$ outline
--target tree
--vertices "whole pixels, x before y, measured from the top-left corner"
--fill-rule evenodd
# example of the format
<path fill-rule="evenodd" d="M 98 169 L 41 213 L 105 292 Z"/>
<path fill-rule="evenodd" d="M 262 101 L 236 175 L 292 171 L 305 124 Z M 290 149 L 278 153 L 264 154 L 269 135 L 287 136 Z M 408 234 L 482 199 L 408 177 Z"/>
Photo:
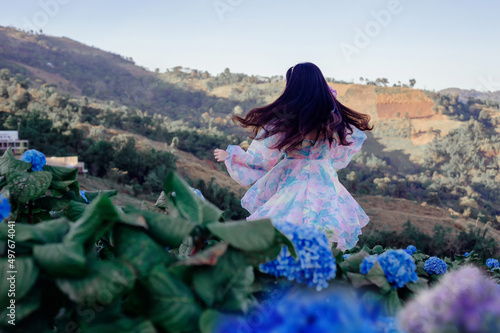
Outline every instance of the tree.
<path fill-rule="evenodd" d="M 410 86 L 410 88 L 413 88 L 415 86 L 416 82 L 416 80 L 415 79 L 411 79 L 409 80 Z"/>

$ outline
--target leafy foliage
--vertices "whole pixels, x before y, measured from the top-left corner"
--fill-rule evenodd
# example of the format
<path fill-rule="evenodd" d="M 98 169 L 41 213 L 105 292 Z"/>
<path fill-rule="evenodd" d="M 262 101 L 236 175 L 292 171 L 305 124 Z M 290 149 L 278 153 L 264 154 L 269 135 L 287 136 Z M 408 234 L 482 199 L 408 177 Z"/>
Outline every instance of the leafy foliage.
<path fill-rule="evenodd" d="M 246 311 L 255 301 L 250 290 L 254 282 L 254 269 L 260 262 L 273 259 L 283 244 L 293 250 L 293 244 L 275 228 L 269 220 L 259 220 L 252 224 L 240 222 L 224 222 L 222 211 L 190 190 L 186 182 L 173 173 L 169 173 L 165 179 L 163 199 L 156 205 L 157 212 L 118 207 L 113 204 L 110 198 L 116 191 L 100 193 L 85 192 L 90 204 L 80 197 L 75 170 L 59 167 L 44 167 L 44 171 L 21 170 L 29 168 L 29 164 L 17 163 L 9 150 L 2 158 L 0 164 L 12 166 L 4 169 L 5 182 L 2 191 L 10 200 L 14 208 L 17 254 L 15 264 L 19 271 L 16 298 L 18 312 L 16 326 L 26 331 L 52 330 L 57 332 L 68 325 L 87 331 L 115 328 L 130 332 L 137 325 L 148 329 L 170 332 L 197 331 L 200 317 L 204 309 L 210 308 L 222 311 Z M 0 266 L 8 265 L 7 244 L 11 237 L 9 232 L 10 224 L 4 223 L 0 225 Z M 26 195 L 18 196 L 17 188 L 23 184 L 20 180 L 37 175 L 50 175 L 46 183 L 31 182 Z M 82 317 L 81 308 L 89 308 L 93 319 Z M 36 292 L 41 288 L 54 291 L 50 296 Z M 0 290 L 7 296 L 8 281 L 0 285 Z M 0 324 L 6 325 L 5 315 Z"/>

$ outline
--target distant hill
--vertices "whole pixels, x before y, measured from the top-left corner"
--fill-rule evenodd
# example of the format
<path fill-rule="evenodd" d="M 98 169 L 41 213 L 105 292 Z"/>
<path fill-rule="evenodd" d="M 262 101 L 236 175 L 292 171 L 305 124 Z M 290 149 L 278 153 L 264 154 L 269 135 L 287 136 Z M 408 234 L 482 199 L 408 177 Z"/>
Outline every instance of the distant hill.
<path fill-rule="evenodd" d="M 0 28 L 0 116 L 2 129 L 19 129 L 33 146 L 56 155 L 71 153 L 83 156 L 93 174 L 119 180 L 134 194 L 161 188 L 162 175 L 166 170 L 153 162 L 175 154 L 179 171 L 192 181 L 193 186 L 200 186 L 229 212 L 239 205 L 233 194 L 243 191 L 213 159 L 213 148 L 224 148 L 229 144 L 246 144 L 243 130 L 230 122 L 233 114 L 243 114 L 252 108 L 272 101 L 284 90 L 283 76 L 265 77 L 231 72 L 229 68 L 215 76 L 203 71 L 178 66 L 163 72 L 159 70 L 152 72 L 135 64 L 131 59 L 90 47 L 70 39 L 27 33 L 10 28 Z M 367 133 L 368 139 L 349 167 L 339 172 L 339 177 L 351 193 L 389 196 L 453 208 L 459 215 L 493 223 L 494 228 L 500 229 L 500 111 L 497 103 L 472 97 L 464 101 L 458 95 L 432 92 L 406 87 L 386 87 L 383 82 L 362 85 L 333 81 L 328 83 L 337 90 L 339 100 L 353 109 L 371 115 L 374 130 Z M 107 156 L 102 148 L 110 149 L 114 156 Z M 131 137 L 135 139 L 134 146 L 127 146 Z M 150 162 L 145 163 L 141 156 L 146 156 Z M 106 159 L 96 158 L 102 154 L 106 155 Z M 138 158 L 127 161 L 132 154 Z M 214 176 L 216 183 L 209 183 Z M 149 170 L 147 175 L 141 169 Z"/>
<path fill-rule="evenodd" d="M 482 92 L 475 90 L 467 90 L 456 88 L 447 88 L 438 92 L 447 95 L 457 95 L 459 98 L 459 100 L 465 103 L 470 98 L 480 99 L 486 101 L 490 100 L 491 101 L 500 102 L 500 91 L 488 92 Z"/>

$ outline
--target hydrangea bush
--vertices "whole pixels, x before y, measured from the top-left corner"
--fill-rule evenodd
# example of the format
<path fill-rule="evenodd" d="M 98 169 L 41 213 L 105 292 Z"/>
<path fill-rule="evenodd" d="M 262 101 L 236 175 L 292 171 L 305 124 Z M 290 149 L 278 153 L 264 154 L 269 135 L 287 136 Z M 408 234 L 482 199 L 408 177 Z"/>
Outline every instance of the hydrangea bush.
<path fill-rule="evenodd" d="M 214 319 L 232 313 L 248 313 L 247 317 L 238 319 L 255 326 L 252 308 L 260 301 L 263 316 L 258 322 L 267 322 L 270 331 L 282 332 L 300 328 L 307 331 L 380 332 L 395 332 L 399 330 L 392 317 L 411 299 L 464 265 L 476 265 L 500 282 L 498 259 L 490 258 L 486 263 L 472 250 L 467 256 L 455 255 L 455 259 L 431 257 L 410 245 L 405 249 L 356 247 L 345 252 L 330 247 L 323 232 L 316 229 L 286 224 L 275 226 L 269 220 L 225 222 L 221 211 L 206 200 L 174 173 L 168 173 L 164 183 L 164 190 L 155 204 L 143 204 L 142 209 L 115 206 L 110 199 L 117 191 L 80 191 L 76 170 L 45 165 L 39 154 L 32 152 L 25 156 L 25 161 L 17 160 L 9 149 L 0 159 L 0 217 L 16 220 L 16 263 L 20 265 L 16 295 L 16 328 L 28 332 L 42 331 L 63 332 L 68 322 L 76 330 L 93 332 L 164 331 L 213 332 Z M 267 296 L 281 288 L 294 292 L 302 290 L 313 293 L 317 298 L 290 298 L 273 308 L 268 307 Z M 365 310 L 351 307 L 359 301 L 344 302 L 338 294 L 332 299 L 328 291 L 337 285 L 356 293 L 367 306 Z M 106 294 L 106 301 L 99 303 L 102 308 L 90 322 L 79 316 L 72 316 L 72 310 L 92 306 L 102 291 Z M 0 268 L 7 272 L 9 230 L 8 223 L 0 223 Z M 488 323 L 492 311 L 473 314 Z M 7 296 L 8 283 L 0 284 L 0 293 Z M 0 330 L 5 330 L 7 315 L 0 318 Z M 304 286 L 329 289 L 318 293 Z M 485 309 L 489 300 L 481 293 Z M 7 306 L 5 299 L 0 298 L 0 305 Z"/>
<path fill-rule="evenodd" d="M 283 223 L 276 226 L 280 231 L 290 238 L 294 245 L 298 256 L 297 260 L 291 257 L 290 253 L 287 248 L 283 248 L 279 255 L 276 259 L 260 265 L 260 270 L 265 273 L 278 277 L 285 277 L 289 280 L 308 285 L 310 287 L 315 286 L 318 291 L 324 288 L 328 287 L 328 281 L 335 278 L 337 268 L 336 261 L 329 246 L 328 241 L 324 232 L 316 228 L 304 226 L 298 226 L 288 223 Z"/>
<path fill-rule="evenodd" d="M 481 272 L 476 266 L 466 266 L 446 274 L 440 282 L 431 289 L 422 292 L 401 311 L 399 317 L 403 327 L 409 333 L 444 332 L 500 332 L 500 287 Z"/>
<path fill-rule="evenodd" d="M 315 294 L 303 290 L 290 292 L 282 298 L 266 300 L 263 305 L 252 309 L 246 316 L 238 317 L 218 317 L 214 332 L 219 333 L 246 332 L 251 333 L 279 333 L 283 332 L 290 333 L 312 332 L 373 333 L 382 333 L 389 332 L 389 326 L 393 332 L 399 332 L 399 327 L 393 318 L 384 317 L 377 311 L 370 311 L 373 306 L 368 301 L 358 298 L 348 290 L 330 290 Z"/>

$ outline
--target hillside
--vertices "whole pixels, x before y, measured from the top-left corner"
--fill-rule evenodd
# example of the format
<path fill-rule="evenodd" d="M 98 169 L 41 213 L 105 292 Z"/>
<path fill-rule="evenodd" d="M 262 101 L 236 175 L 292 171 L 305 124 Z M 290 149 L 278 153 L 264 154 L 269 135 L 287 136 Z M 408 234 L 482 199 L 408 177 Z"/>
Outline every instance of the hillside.
<path fill-rule="evenodd" d="M 176 67 L 165 72 L 151 72 L 134 64 L 132 60 L 84 45 L 66 38 L 30 34 L 0 27 L 0 117 L 3 129 L 19 129 L 22 138 L 30 140 L 31 147 L 56 155 L 76 154 L 87 162 L 92 175 L 112 179 L 131 194 L 151 197 L 162 186 L 161 180 L 167 169 L 176 167 L 194 185 L 204 187 L 205 194 L 210 195 L 229 211 L 237 209 L 240 218 L 244 213 L 237 203 L 244 190 L 229 177 L 222 166 L 213 162 L 213 149 L 241 143 L 245 138 L 243 131 L 231 123 L 230 117 L 271 101 L 281 93 L 285 84 L 282 77 L 269 78 L 225 71 L 215 76 L 207 72 Z M 459 215 L 493 223 L 494 228 L 500 228 L 500 141 L 500 112 L 497 104 L 479 99 L 469 99 L 464 104 L 459 97 L 404 87 L 388 87 L 370 84 L 364 85 L 333 81 L 328 83 L 337 90 L 339 100 L 355 110 L 369 114 L 375 127 L 368 137 L 361 153 L 357 154 L 349 168 L 339 171 L 339 176 L 350 192 L 360 195 L 378 195 L 453 208 Z"/>
<path fill-rule="evenodd" d="M 472 89 L 468 90 L 456 88 L 448 88 L 440 91 L 440 93 L 448 95 L 457 95 L 462 102 L 466 102 L 470 98 L 481 99 L 487 101 L 500 102 L 500 91 L 487 92 L 483 92 Z M 485 83 L 488 89 L 490 85 L 494 88 L 498 85 L 495 83 L 489 84 Z"/>

